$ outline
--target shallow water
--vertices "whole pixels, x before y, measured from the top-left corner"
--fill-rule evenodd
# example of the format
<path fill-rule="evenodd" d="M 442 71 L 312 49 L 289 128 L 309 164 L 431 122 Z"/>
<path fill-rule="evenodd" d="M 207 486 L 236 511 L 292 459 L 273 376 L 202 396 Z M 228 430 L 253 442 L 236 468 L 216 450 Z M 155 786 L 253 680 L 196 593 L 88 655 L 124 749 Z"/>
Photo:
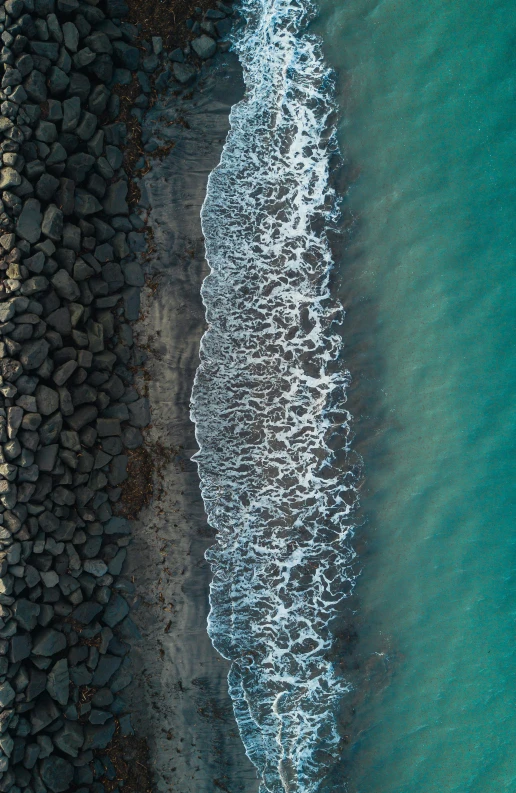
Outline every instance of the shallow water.
<path fill-rule="evenodd" d="M 216 649 L 231 662 L 229 688 L 239 729 L 247 752 L 259 772 L 261 793 L 314 793 L 341 745 L 335 712 L 349 683 L 338 666 L 327 661 L 333 645 L 331 622 L 352 582 L 348 541 L 355 498 L 356 460 L 347 456 L 349 417 L 344 401 L 349 376 L 340 363 L 342 310 L 331 300 L 328 283 L 332 260 L 325 229 L 332 224 L 334 201 L 328 182 L 332 142 L 326 133 L 332 109 L 332 86 L 316 40 L 304 34 L 304 8 L 295 0 L 247 0 L 241 5 L 248 24 L 235 39 L 244 71 L 247 95 L 230 113 L 231 128 L 219 167 L 211 174 L 201 217 L 210 272 L 202 287 L 209 327 L 201 342 L 201 362 L 193 388 L 192 409 L 200 450 L 196 457 L 208 520 L 217 531 L 217 540 L 207 555 L 213 569 L 208 630 Z"/>
<path fill-rule="evenodd" d="M 342 295 L 353 303 L 347 319 L 360 333 L 350 333 L 349 360 L 361 406 L 357 415 L 358 444 L 367 470 L 361 501 L 366 522 L 360 531 L 362 572 L 357 588 L 360 669 L 353 694 L 356 711 L 337 789 L 348 779 L 350 793 L 483 793 L 516 791 L 515 646 L 516 584 L 515 408 L 516 374 L 514 305 L 516 296 L 514 181 L 516 154 L 516 7 L 511 2 L 439 2 L 347 0 L 320 0 L 321 16 L 316 27 L 324 37 L 327 60 L 338 71 L 339 138 L 344 157 L 357 178 L 346 197 L 345 210 L 355 223 L 339 262 Z"/>

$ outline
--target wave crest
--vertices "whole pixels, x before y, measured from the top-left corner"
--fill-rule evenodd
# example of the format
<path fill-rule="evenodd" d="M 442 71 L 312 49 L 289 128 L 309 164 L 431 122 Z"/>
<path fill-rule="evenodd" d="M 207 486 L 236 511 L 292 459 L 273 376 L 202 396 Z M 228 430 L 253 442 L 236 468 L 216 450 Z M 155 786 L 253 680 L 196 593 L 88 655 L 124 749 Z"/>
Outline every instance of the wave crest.
<path fill-rule="evenodd" d="M 328 658 L 333 641 L 330 625 L 353 578 L 349 543 L 355 499 L 356 468 L 338 463 L 331 449 L 338 435 L 341 449 L 349 450 L 351 418 L 344 404 L 350 375 L 339 364 L 342 342 L 336 326 L 343 318 L 343 310 L 331 300 L 328 280 L 333 261 L 326 231 L 336 218 L 335 196 L 328 183 L 330 154 L 334 146 L 329 121 L 333 108 L 333 83 L 320 52 L 318 40 L 304 31 L 311 8 L 294 0 L 244 0 L 241 9 L 247 24 L 234 38 L 244 71 L 247 95 L 230 112 L 231 129 L 219 165 L 211 175 L 201 217 L 210 272 L 203 284 L 202 295 L 209 327 L 201 342 L 201 359 L 192 394 L 192 416 L 200 449 L 196 456 L 208 521 L 217 531 L 216 544 L 206 553 L 213 570 L 208 631 L 216 649 L 232 663 L 228 685 L 246 752 L 259 771 L 262 793 L 315 792 L 340 745 L 335 711 L 348 685 Z"/>

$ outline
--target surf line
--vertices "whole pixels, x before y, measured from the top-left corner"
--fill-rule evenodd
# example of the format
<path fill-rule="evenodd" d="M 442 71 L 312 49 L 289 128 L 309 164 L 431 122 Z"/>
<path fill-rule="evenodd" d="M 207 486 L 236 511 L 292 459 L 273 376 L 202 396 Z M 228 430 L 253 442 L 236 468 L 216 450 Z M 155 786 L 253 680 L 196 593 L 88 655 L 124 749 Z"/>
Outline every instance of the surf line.
<path fill-rule="evenodd" d="M 243 0 L 241 11 L 246 24 L 234 34 L 233 44 L 242 64 L 247 92 L 230 113 L 230 130 L 218 167 L 211 173 L 201 217 L 210 272 L 201 288 L 209 328 L 201 341 L 201 360 L 192 392 L 192 412 L 199 449 L 196 458 L 208 521 L 217 531 L 215 543 L 206 555 L 212 566 L 208 630 L 215 648 L 231 662 L 229 689 L 245 751 L 258 770 L 261 793 L 315 793 L 340 750 L 336 710 L 349 685 L 328 657 L 334 642 L 332 623 L 353 582 L 353 552 L 350 546 L 356 497 L 356 464 L 343 464 L 351 439 L 351 417 L 344 404 L 350 377 L 340 363 L 344 310 L 330 298 L 329 275 L 333 264 L 327 231 L 337 220 L 336 196 L 329 185 L 329 162 L 337 143 L 329 121 L 334 108 L 332 75 L 325 66 L 318 39 L 306 31 L 314 7 L 298 0 Z"/>

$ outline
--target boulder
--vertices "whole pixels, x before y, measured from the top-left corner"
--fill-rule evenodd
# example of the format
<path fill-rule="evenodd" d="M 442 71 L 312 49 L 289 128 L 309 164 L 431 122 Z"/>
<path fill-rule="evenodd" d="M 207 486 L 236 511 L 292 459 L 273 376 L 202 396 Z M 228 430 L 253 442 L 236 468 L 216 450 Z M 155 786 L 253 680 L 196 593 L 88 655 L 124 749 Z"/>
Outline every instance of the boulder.
<path fill-rule="evenodd" d="M 43 760 L 40 766 L 40 774 L 42 782 L 54 793 L 63 793 L 68 790 L 73 780 L 74 770 L 73 766 L 63 758 L 56 755 Z"/>

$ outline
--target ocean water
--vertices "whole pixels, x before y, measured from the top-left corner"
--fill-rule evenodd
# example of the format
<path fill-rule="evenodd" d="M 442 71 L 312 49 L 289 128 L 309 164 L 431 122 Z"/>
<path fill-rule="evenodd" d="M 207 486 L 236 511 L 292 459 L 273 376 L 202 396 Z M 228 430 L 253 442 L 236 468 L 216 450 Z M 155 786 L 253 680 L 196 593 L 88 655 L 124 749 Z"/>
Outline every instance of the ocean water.
<path fill-rule="evenodd" d="M 202 216 L 210 272 L 202 291 L 210 327 L 204 338 L 192 402 L 200 450 L 197 459 L 208 520 L 219 532 L 210 556 L 213 572 L 209 631 L 216 648 L 231 661 L 230 688 L 240 733 L 261 780 L 261 793 L 466 793 L 516 792 L 516 641 L 515 421 L 516 361 L 514 354 L 515 311 L 516 7 L 508 2 L 317 0 L 318 19 L 305 29 L 310 10 L 305 0 L 244 0 L 242 10 L 247 22 L 234 39 L 244 67 L 247 97 L 231 111 L 231 131 L 218 168 L 211 176 Z M 357 640 L 352 656 L 335 640 L 346 602 L 352 608 Z M 338 141 L 344 163 L 336 196 L 329 185 Z M 363 459 L 363 479 L 353 448 Z"/>
<path fill-rule="evenodd" d="M 516 257 L 516 5 L 505 0 L 439 2 L 410 0 L 321 0 L 317 30 L 324 38 L 326 59 L 338 71 L 339 143 L 352 180 L 344 205 L 348 235 L 346 249 L 339 257 L 340 293 L 348 304 L 348 362 L 357 391 L 353 401 L 358 448 L 364 457 L 365 481 L 360 493 L 364 524 L 360 530 L 362 571 L 356 590 L 359 671 L 354 682 L 355 715 L 340 769 L 351 793 L 503 793 L 516 792 L 516 490 L 516 358 L 515 353 Z"/>

